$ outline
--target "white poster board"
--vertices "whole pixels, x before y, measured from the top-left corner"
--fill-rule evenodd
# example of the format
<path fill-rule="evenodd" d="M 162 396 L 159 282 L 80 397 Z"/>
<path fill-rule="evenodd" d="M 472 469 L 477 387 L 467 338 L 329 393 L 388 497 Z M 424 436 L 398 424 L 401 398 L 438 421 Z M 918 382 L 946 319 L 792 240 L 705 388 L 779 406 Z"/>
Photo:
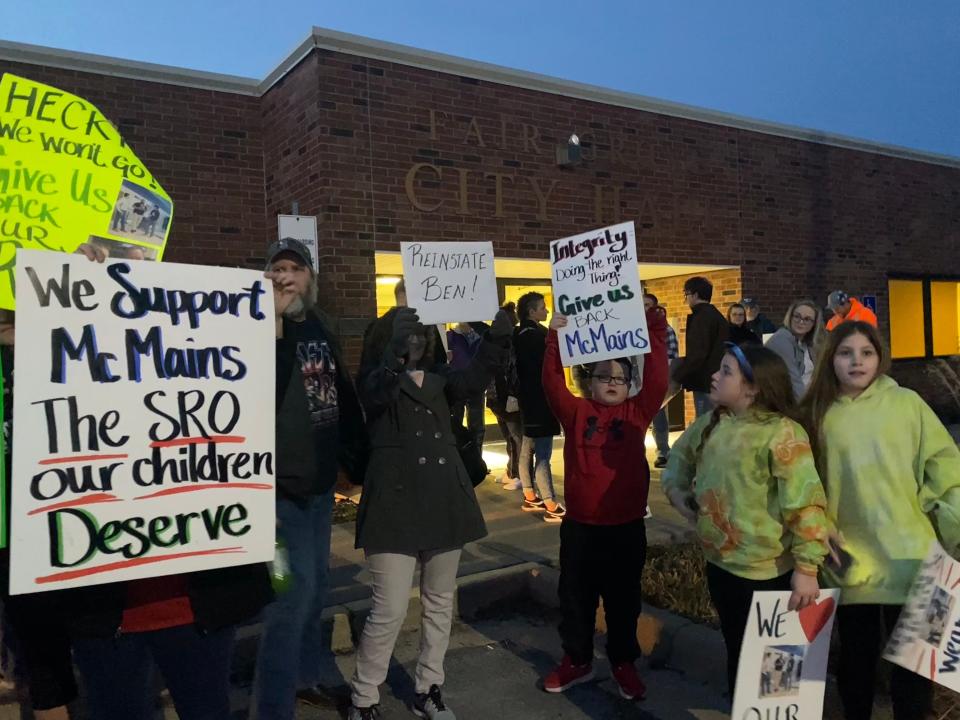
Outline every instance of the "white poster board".
<path fill-rule="evenodd" d="M 400 247 L 408 307 L 415 308 L 422 324 L 434 324 L 493 320 L 499 306 L 494 261 L 493 246 L 491 242 L 403 242 Z"/>
<path fill-rule="evenodd" d="M 278 215 L 278 240 L 286 238 L 292 238 L 300 241 L 308 248 L 311 254 L 311 261 L 315 272 L 319 272 L 318 253 L 318 229 L 316 216 L 288 215 Z"/>
<path fill-rule="evenodd" d="M 885 650 L 884 658 L 911 671 L 919 674 L 955 691 L 960 691 L 960 578 L 960 565 L 935 541 L 929 555 L 921 566 L 899 620 Z"/>
<path fill-rule="evenodd" d="M 831 634 L 840 590 L 823 590 L 817 602 L 800 611 L 787 611 L 791 592 L 754 592 L 741 652 L 731 718 L 747 720 L 778 717 L 796 720 L 820 720 L 823 715 L 823 701 Z"/>
<path fill-rule="evenodd" d="M 17 257 L 16 378 L 12 499 L 11 593 L 17 594 L 113 582 L 272 560 L 275 537 L 274 462 L 275 328 L 272 287 L 259 272 L 175 264 L 112 260 L 100 265 L 77 255 L 20 250 Z"/>
<path fill-rule="evenodd" d="M 569 318 L 569 325 L 559 332 L 561 358 L 564 367 L 648 353 L 650 345 L 642 294 L 639 278 L 634 222 L 627 222 L 551 242 L 552 283 L 555 311 Z"/>

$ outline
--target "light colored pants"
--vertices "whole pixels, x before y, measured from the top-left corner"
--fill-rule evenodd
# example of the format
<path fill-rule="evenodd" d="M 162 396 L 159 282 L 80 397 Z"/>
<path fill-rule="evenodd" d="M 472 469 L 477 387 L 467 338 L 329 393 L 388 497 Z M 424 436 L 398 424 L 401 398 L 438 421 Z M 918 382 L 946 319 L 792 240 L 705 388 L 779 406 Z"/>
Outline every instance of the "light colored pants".
<path fill-rule="evenodd" d="M 553 484 L 551 461 L 554 437 L 534 438 L 523 436 L 519 459 L 519 473 L 524 491 L 532 491 L 536 482 L 536 489 L 541 499 L 552 502 L 556 502 L 556 496 Z"/>
<path fill-rule="evenodd" d="M 462 549 L 422 552 L 417 555 L 386 553 L 371 553 L 366 556 L 372 578 L 373 606 L 364 627 L 357 652 L 356 668 L 351 683 L 351 697 L 354 707 L 365 708 L 380 702 L 379 687 L 386 679 L 394 647 L 406 615 L 417 561 L 421 563 L 420 596 L 422 606 L 420 651 L 415 679 L 415 692 L 427 693 L 432 685 L 442 686 L 444 682 L 443 662 L 449 643 L 452 621 L 457 572 Z"/>
<path fill-rule="evenodd" d="M 712 412 L 714 408 L 714 404 L 710 397 L 708 392 L 700 392 L 694 391 L 694 402 L 696 418 Z"/>

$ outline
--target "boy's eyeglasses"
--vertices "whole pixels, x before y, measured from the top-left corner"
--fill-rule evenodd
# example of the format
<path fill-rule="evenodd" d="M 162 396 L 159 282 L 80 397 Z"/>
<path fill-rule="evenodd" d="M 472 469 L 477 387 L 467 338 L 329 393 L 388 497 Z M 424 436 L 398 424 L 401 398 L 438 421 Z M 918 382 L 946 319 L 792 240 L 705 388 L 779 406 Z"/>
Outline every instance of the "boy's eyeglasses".
<path fill-rule="evenodd" d="M 625 386 L 629 384 L 629 379 L 624 377 L 617 377 L 609 375 L 592 375 L 591 377 L 601 383 L 617 386 Z"/>

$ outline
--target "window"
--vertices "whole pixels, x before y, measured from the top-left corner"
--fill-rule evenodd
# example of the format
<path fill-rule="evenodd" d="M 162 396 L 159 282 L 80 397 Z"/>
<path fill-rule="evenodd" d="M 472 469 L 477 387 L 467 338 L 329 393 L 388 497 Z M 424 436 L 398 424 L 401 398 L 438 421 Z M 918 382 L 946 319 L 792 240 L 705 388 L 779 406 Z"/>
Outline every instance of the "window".
<path fill-rule="evenodd" d="M 955 355 L 960 354 L 960 281 L 954 279 L 910 278 L 889 280 L 891 354 L 894 359 Z"/>

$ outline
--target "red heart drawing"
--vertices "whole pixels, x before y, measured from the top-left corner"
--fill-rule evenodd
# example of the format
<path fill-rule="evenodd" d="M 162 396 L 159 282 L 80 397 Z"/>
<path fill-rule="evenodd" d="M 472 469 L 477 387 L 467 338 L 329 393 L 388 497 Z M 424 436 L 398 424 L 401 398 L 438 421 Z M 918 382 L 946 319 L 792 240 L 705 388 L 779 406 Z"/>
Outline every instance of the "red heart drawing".
<path fill-rule="evenodd" d="M 798 612 L 800 623 L 805 635 L 810 643 L 814 641 L 829 620 L 833 613 L 835 608 L 835 599 L 831 597 L 819 603 L 814 603 L 799 611 Z"/>

